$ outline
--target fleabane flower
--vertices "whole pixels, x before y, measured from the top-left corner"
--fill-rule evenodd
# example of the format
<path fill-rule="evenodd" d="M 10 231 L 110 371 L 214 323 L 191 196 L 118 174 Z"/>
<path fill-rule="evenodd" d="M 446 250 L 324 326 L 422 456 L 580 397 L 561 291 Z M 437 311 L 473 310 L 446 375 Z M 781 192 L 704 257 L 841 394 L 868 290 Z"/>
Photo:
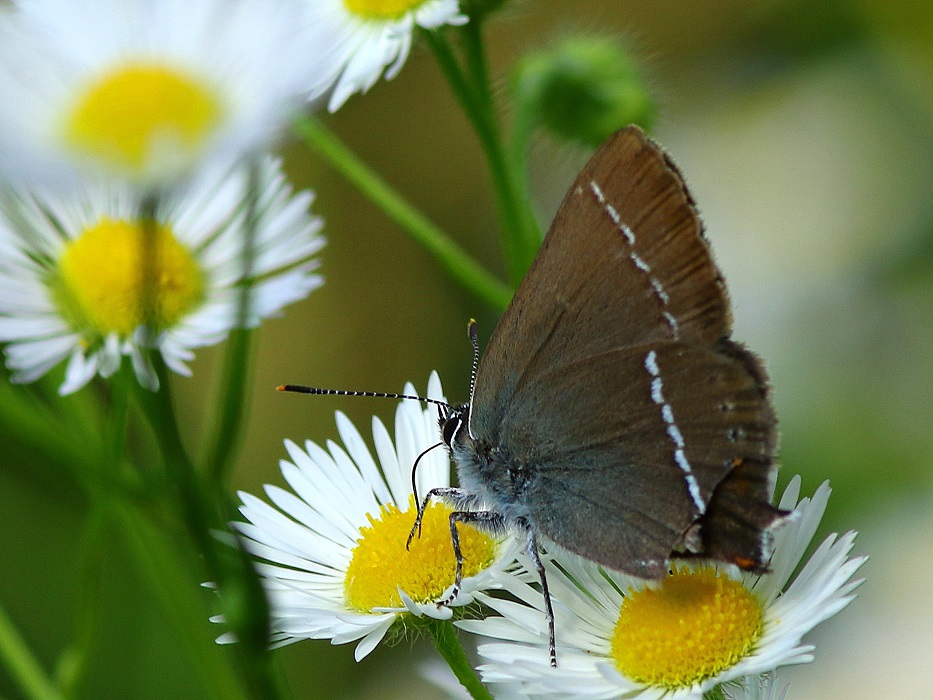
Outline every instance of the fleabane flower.
<path fill-rule="evenodd" d="M 799 499 L 800 479 L 795 477 L 783 495 L 779 507 L 796 512 L 776 534 L 774 553 L 768 574 L 747 574 L 732 566 L 675 562 L 667 579 L 653 584 L 604 570 L 590 562 L 568 555 L 548 557 L 548 577 L 555 610 L 558 667 L 549 667 L 548 636 L 541 593 L 530 584 L 537 577 L 527 572 L 500 581 L 519 602 L 480 595 L 480 599 L 502 616 L 458 623 L 465 630 L 504 641 L 479 645 L 479 653 L 487 662 L 479 668 L 485 682 L 504 689 L 497 696 L 556 698 L 700 698 L 711 689 L 729 681 L 758 676 L 785 665 L 812 661 L 814 646 L 802 643 L 802 637 L 819 623 L 841 611 L 854 597 L 854 589 L 862 582 L 850 580 L 866 558 L 847 558 L 856 533 L 827 537 L 787 587 L 824 513 L 830 490 L 825 482 L 811 499 Z"/>
<path fill-rule="evenodd" d="M 276 161 L 266 158 L 253 165 L 201 175 L 190 186 L 161 198 L 154 219 L 147 216 L 135 187 L 123 181 L 97 181 L 63 192 L 7 191 L 0 196 L 0 336 L 13 382 L 33 382 L 67 358 L 62 394 L 74 392 L 96 376 L 110 377 L 128 356 L 141 384 L 154 390 L 159 385 L 148 351 L 158 351 L 170 369 L 187 377 L 194 348 L 221 342 L 234 327 L 252 327 L 322 284 L 314 255 L 324 246 L 320 219 L 309 214 L 311 192 L 292 193 Z"/>
<path fill-rule="evenodd" d="M 306 7 L 306 26 L 320 36 L 323 43 L 316 48 L 316 60 L 324 59 L 326 80 L 319 80 L 311 92 L 312 97 L 332 89 L 327 108 L 332 112 L 340 108 L 352 94 L 369 90 L 383 73 L 388 80 L 396 76 L 403 66 L 410 52 L 413 33 L 417 27 L 435 29 L 445 25 L 462 25 L 469 19 L 460 12 L 458 0 L 304 0 Z"/>
<path fill-rule="evenodd" d="M 241 157 L 264 149 L 300 105 L 300 94 L 321 67 L 309 60 L 306 45 L 313 37 L 299 27 L 300 8 L 294 1 L 238 0 L 98 0 L 94 2 L 22 0 L 0 17 L 0 171 L 7 180 L 35 184 L 78 179 L 75 175 L 102 174 L 124 178 L 147 187 L 168 187 L 201 167 L 228 166 Z"/>
<path fill-rule="evenodd" d="M 411 486 L 411 469 L 421 453 L 416 482 L 420 498 L 432 488 L 449 486 L 451 463 L 442 445 L 436 408 L 408 400 L 398 406 L 395 421 L 395 444 L 382 422 L 374 417 L 372 428 L 378 466 L 358 431 L 341 412 L 335 418 L 343 446 L 328 441 L 326 449 L 310 441 L 302 448 L 287 440 L 286 445 L 291 461 L 281 461 L 282 474 L 292 490 L 267 485 L 264 491 L 273 505 L 241 491 L 241 512 L 248 522 L 233 523 L 249 552 L 264 561 L 257 566 L 268 596 L 274 644 L 283 645 L 302 639 L 328 639 L 335 645 L 359 640 L 354 654 L 359 661 L 376 647 L 394 623 L 412 616 L 451 619 L 451 607 L 471 604 L 477 591 L 490 585 L 493 573 L 513 561 L 516 546 L 512 538 L 500 539 L 464 524 L 458 526 L 464 565 L 461 591 L 448 605 L 438 605 L 450 595 L 454 580 L 455 560 L 449 525 L 450 506 L 436 501 L 427 509 L 420 533 L 405 547 L 417 513 Z M 443 400 L 440 380 L 433 373 L 428 384 L 428 397 Z M 235 641 L 229 634 L 217 641 Z M 415 393 L 410 384 L 404 393 Z"/>

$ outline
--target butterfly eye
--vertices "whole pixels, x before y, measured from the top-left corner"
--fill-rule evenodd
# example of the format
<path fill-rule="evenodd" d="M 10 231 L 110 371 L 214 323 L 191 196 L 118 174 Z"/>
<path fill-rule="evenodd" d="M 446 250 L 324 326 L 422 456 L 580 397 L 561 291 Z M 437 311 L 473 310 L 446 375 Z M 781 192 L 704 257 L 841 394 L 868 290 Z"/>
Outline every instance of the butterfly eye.
<path fill-rule="evenodd" d="M 463 415 L 459 413 L 454 413 L 445 419 L 442 425 L 442 435 L 444 442 L 449 447 L 453 447 L 453 442 L 459 430 L 463 423 Z"/>

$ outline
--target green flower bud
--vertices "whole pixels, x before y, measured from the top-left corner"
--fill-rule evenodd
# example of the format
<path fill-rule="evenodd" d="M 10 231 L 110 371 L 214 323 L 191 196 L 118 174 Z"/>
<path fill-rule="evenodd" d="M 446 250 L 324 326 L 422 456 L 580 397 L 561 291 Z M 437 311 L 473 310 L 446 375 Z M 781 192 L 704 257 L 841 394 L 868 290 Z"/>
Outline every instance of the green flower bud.
<path fill-rule="evenodd" d="M 520 116 L 526 123 L 542 125 L 562 138 L 596 146 L 617 129 L 634 122 L 648 131 L 653 123 L 656 107 L 641 77 L 625 49 L 614 39 L 591 37 L 573 37 L 562 41 L 555 47 L 527 55 L 517 66 L 513 85 Z"/>

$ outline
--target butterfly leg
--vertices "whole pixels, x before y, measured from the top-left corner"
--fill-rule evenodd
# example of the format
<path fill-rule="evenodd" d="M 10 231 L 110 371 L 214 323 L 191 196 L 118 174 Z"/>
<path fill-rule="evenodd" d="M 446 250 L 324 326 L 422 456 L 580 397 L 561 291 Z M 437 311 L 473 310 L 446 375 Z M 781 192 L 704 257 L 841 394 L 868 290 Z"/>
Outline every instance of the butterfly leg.
<path fill-rule="evenodd" d="M 500 531 L 504 528 L 504 520 L 500 513 L 489 511 L 454 511 L 449 518 L 451 539 L 456 561 L 456 568 L 453 588 L 447 598 L 437 603 L 438 607 L 450 605 L 459 594 L 462 582 L 463 556 L 461 551 L 457 523 L 473 524 L 483 530 L 495 532 Z"/>
<path fill-rule="evenodd" d="M 548 626 L 550 666 L 556 668 L 557 664 L 556 657 L 556 637 L 554 612 L 548 586 L 545 568 L 540 558 L 533 529 L 527 522 L 523 522 L 526 532 L 526 550 L 539 577 L 541 584 L 545 608 L 546 620 Z"/>
<path fill-rule="evenodd" d="M 457 507 L 470 501 L 469 495 L 460 489 L 450 487 L 442 488 L 438 487 L 430 490 L 419 505 L 415 521 L 406 542 L 406 550 L 410 549 L 410 544 L 416 534 L 420 537 L 423 516 L 428 506 L 433 498 L 441 498 L 453 503 Z"/>

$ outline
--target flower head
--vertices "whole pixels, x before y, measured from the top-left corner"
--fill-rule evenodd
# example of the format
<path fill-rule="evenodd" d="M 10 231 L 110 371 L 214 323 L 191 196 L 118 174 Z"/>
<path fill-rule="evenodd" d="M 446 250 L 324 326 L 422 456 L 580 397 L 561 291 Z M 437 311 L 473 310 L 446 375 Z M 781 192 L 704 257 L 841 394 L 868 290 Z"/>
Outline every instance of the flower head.
<path fill-rule="evenodd" d="M 488 662 L 479 668 L 486 682 L 519 689 L 525 697 L 612 698 L 619 696 L 697 698 L 722 683 L 769 672 L 780 666 L 812 661 L 814 646 L 802 643 L 802 635 L 849 604 L 860 581 L 850 580 L 865 558 L 847 559 L 856 534 L 827 537 L 789 586 L 784 589 L 808 546 L 825 509 L 830 490 L 825 482 L 811 499 L 798 500 L 800 481 L 795 477 L 785 492 L 779 507 L 795 510 L 795 516 L 775 534 L 775 550 L 768 574 L 747 574 L 731 566 L 677 565 L 666 580 L 651 584 L 604 570 L 590 562 L 569 556 L 549 556 L 548 579 L 555 604 L 558 668 L 550 668 L 547 650 L 547 629 L 542 615 L 530 614 L 530 609 L 543 610 L 542 595 L 530 584 L 531 574 L 500 581 L 522 602 L 512 602 L 480 595 L 480 599 L 502 616 L 458 623 L 466 630 L 505 641 L 480 645 L 479 652 Z"/>
<path fill-rule="evenodd" d="M 68 0 L 53 3 L 25 0 L 0 17 L 0 154 L 0 172 L 15 182 L 43 183 L 89 173 L 118 176 L 145 186 L 168 186 L 204 166 L 229 165 L 243 155 L 263 148 L 291 116 L 302 89 L 319 68 L 308 63 L 294 3 L 271 3 L 260 0 L 100 0 L 90 3 Z"/>
<path fill-rule="evenodd" d="M 325 80 L 319 80 L 312 89 L 312 97 L 332 89 L 328 106 L 331 113 L 340 108 L 352 94 L 369 90 L 384 73 L 388 80 L 398 74 L 407 59 L 411 46 L 413 33 L 417 27 L 432 29 L 445 25 L 462 25 L 468 18 L 460 12 L 457 0 L 306 0 L 306 25 L 316 32 L 329 48 L 322 57 L 326 60 Z"/>
<path fill-rule="evenodd" d="M 162 198 L 154 219 L 141 211 L 142 203 L 133 186 L 121 181 L 91 182 L 67 192 L 33 193 L 10 191 L 0 200 L 0 342 L 6 342 L 6 361 L 15 382 L 32 382 L 68 358 L 62 395 L 80 389 L 97 374 L 109 378 L 119 367 L 122 356 L 129 356 L 141 384 L 154 389 L 158 381 L 145 351 L 154 347 L 171 370 L 187 376 L 193 348 L 218 343 L 236 326 L 252 327 L 322 284 L 313 256 L 322 248 L 321 221 L 306 212 L 314 196 L 307 192 L 292 194 L 276 162 L 269 158 L 253 167 L 204 174 L 189 187 Z M 253 215 L 246 200 L 256 197 Z"/>
<path fill-rule="evenodd" d="M 330 639 L 335 645 L 359 640 L 355 653 L 358 661 L 371 652 L 395 622 L 410 615 L 450 619 L 451 607 L 436 604 L 450 593 L 454 580 L 455 561 L 448 522 L 450 507 L 437 503 L 427 510 L 420 536 L 405 544 L 417 515 L 409 479 L 412 466 L 423 452 L 417 471 L 418 494 L 424 495 L 430 488 L 449 486 L 450 466 L 446 452 L 441 448 L 436 409 L 405 400 L 396 410 L 395 445 L 381 421 L 373 418 L 373 440 L 378 458 L 378 467 L 359 432 L 343 414 L 337 413 L 337 427 L 344 446 L 329 442 L 326 449 L 308 441 L 303 449 L 289 441 L 285 442 L 291 461 L 281 461 L 282 473 L 294 492 L 268 485 L 265 490 L 273 506 L 247 493 L 241 493 L 241 512 L 248 522 L 234 523 L 249 551 L 265 562 L 258 566 L 269 599 L 274 641 L 283 645 L 302 639 Z M 464 563 L 463 586 L 452 606 L 471 604 L 478 589 L 489 586 L 493 572 L 512 560 L 515 546 L 467 526 L 459 526 Z M 442 400 L 441 386 L 436 374 L 431 375 L 427 396 Z M 228 634 L 218 641 L 234 641 Z M 405 393 L 415 393 L 409 384 Z"/>

